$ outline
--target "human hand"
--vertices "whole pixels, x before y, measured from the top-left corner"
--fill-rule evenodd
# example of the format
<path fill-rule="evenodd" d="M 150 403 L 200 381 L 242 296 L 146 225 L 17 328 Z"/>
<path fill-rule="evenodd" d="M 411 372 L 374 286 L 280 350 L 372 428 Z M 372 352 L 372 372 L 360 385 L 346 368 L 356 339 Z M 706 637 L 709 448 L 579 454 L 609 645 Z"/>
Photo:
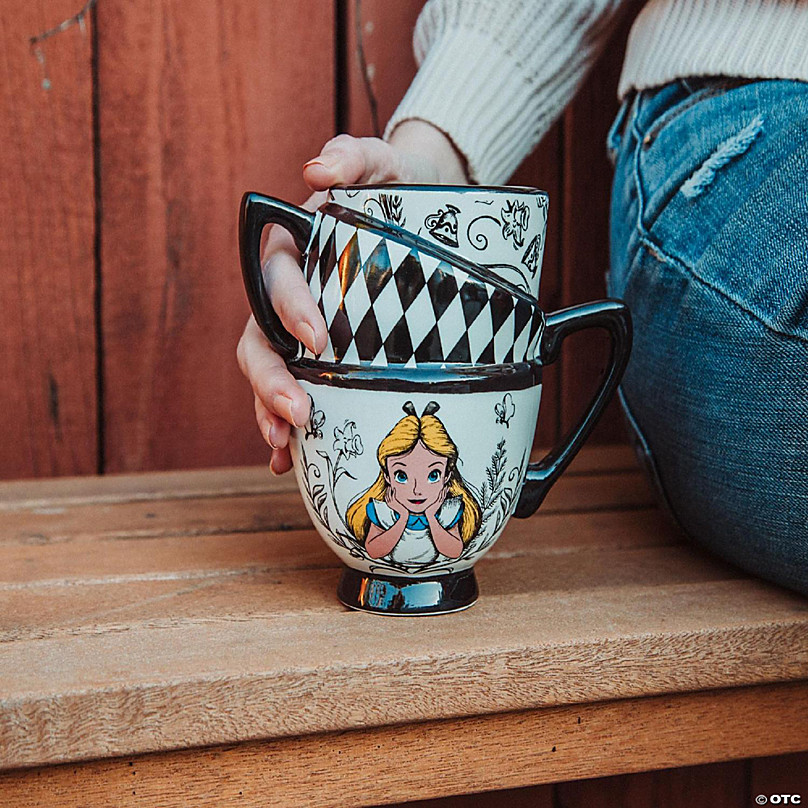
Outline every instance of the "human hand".
<path fill-rule="evenodd" d="M 314 211 L 326 200 L 328 188 L 337 185 L 395 182 L 420 182 L 467 183 L 463 160 L 448 139 L 438 130 L 426 122 L 414 120 L 399 124 L 388 142 L 375 138 L 355 138 L 348 135 L 339 135 L 325 144 L 319 155 L 304 165 L 302 178 L 314 192 L 302 207 Z M 292 468 L 288 444 L 291 425 L 303 427 L 309 418 L 309 398 L 288 370 L 283 360 L 271 347 L 254 318 L 250 317 L 238 344 L 237 355 L 240 368 L 251 384 L 254 393 L 256 420 L 262 435 L 271 448 L 270 470 L 277 475 Z M 300 268 L 300 256 L 289 233 L 282 228 L 272 226 L 263 257 L 265 281 L 270 300 L 284 327 L 315 354 L 322 352 L 327 344 L 326 324 L 309 291 Z"/>
<path fill-rule="evenodd" d="M 385 494 L 385 501 L 388 506 L 401 517 L 408 518 L 410 513 L 409 509 L 396 498 L 395 488 L 391 484 L 388 488 Z"/>
<path fill-rule="evenodd" d="M 437 513 L 445 501 L 446 497 L 446 489 L 444 486 L 441 490 L 436 500 L 425 509 L 425 514 L 428 520 L 435 519 Z"/>

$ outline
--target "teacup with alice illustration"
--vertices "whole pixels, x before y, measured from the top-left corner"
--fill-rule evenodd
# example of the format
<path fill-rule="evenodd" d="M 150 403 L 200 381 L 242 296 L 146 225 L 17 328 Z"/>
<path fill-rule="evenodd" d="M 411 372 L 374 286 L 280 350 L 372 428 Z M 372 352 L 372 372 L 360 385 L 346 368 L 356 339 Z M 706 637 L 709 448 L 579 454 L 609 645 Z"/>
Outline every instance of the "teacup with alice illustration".
<path fill-rule="evenodd" d="M 407 401 L 403 408 L 406 414 L 380 443 L 377 453 L 380 469 L 377 480 L 348 507 L 346 522 L 371 558 L 384 558 L 401 563 L 432 563 L 441 555 L 457 559 L 480 528 L 481 510 L 472 492 L 462 479 L 457 468 L 458 450 L 436 413 L 440 406 L 434 401 L 428 404 L 419 418 L 412 402 Z"/>

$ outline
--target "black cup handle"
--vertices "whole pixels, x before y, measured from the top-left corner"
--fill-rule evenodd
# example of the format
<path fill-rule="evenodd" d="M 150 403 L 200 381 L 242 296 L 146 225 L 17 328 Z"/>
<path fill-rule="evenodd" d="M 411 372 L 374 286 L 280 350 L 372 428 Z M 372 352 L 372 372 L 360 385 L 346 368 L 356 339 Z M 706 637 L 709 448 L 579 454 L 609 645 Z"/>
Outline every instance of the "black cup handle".
<path fill-rule="evenodd" d="M 527 518 L 536 511 L 550 489 L 577 453 L 591 432 L 617 388 L 628 362 L 632 340 L 632 324 L 629 309 L 622 301 L 606 299 L 567 308 L 548 315 L 539 348 L 539 358 L 543 365 L 551 364 L 558 358 L 563 341 L 568 335 L 587 328 L 603 328 L 610 334 L 611 346 L 608 368 L 589 407 L 578 424 L 557 446 L 541 460 L 528 466 L 525 481 L 514 514 L 518 518 Z"/>
<path fill-rule="evenodd" d="M 302 354 L 302 347 L 296 338 L 285 329 L 279 317 L 273 308 L 263 278 L 260 253 L 263 228 L 269 224 L 278 224 L 288 230 L 301 253 L 305 252 L 311 237 L 315 216 L 311 213 L 288 203 L 252 192 L 247 192 L 242 199 L 239 218 L 239 242 L 241 263 L 244 282 L 250 306 L 258 324 L 275 350 L 286 360 L 294 360 Z"/>

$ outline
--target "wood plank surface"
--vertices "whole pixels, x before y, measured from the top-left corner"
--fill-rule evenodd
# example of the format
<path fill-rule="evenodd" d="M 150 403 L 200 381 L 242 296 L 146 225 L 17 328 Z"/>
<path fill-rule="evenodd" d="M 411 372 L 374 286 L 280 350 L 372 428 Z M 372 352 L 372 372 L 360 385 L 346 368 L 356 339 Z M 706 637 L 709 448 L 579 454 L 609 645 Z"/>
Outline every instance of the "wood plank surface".
<path fill-rule="evenodd" d="M 53 479 L 0 481 L 0 510 L 28 510 L 96 503 L 101 504 L 150 500 L 215 498 L 232 496 L 295 491 L 297 486 L 292 473 L 273 478 L 266 465 L 204 470 L 149 472 L 133 474 L 112 473 L 103 475 Z M 628 445 L 589 445 L 576 456 L 562 478 L 606 473 L 610 476 L 627 472 L 636 472 L 638 467 L 632 450 Z M 530 459 L 539 460 L 547 449 L 540 449 Z"/>
<path fill-rule="evenodd" d="M 294 604 L 290 614 L 212 615 L 139 624 L 126 621 L 102 631 L 0 644 L 0 676 L 6 683 L 0 705 L 0 766 L 10 767 L 337 730 L 702 689 L 800 679 L 808 676 L 805 600 L 748 579 L 699 582 L 497 594 L 481 574 L 482 598 L 473 609 L 461 614 L 416 621 L 398 621 L 392 633 L 389 621 L 339 608 L 316 610 L 316 602 L 333 593 L 336 577 L 317 583 L 322 574 L 315 570 L 299 577 L 299 591 L 309 590 L 315 610 Z"/>
<path fill-rule="evenodd" d="M 141 497 L 121 502 L 42 502 L 26 507 L 0 509 L 0 544 L 54 544 L 78 537 L 92 539 L 156 538 L 162 536 L 190 536 L 309 528 L 311 524 L 296 489 L 286 490 L 280 486 L 271 490 L 215 497 L 202 494 L 151 500 Z M 654 503 L 651 492 L 638 472 L 618 475 L 563 476 L 543 505 L 537 518 L 568 512 L 584 514 L 597 511 L 629 508 L 646 509 Z M 265 481 L 255 478 L 259 484 L 266 485 Z"/>
<path fill-rule="evenodd" d="M 696 690 L 796 680 L 808 676 L 808 606 L 804 598 L 756 580 L 690 546 L 656 508 L 621 450 L 615 453 L 616 473 L 607 472 L 606 450 L 587 450 L 556 487 L 557 497 L 530 520 L 513 520 L 497 546 L 476 566 L 483 597 L 469 612 L 419 620 L 391 621 L 343 608 L 334 597 L 339 564 L 310 526 L 292 529 L 301 517 L 300 495 L 258 469 L 193 472 L 191 483 L 171 474 L 122 475 L 107 488 L 90 478 L 83 496 L 78 481 L 64 481 L 50 507 L 31 485 L 5 484 L 20 496 L 7 496 L 0 524 L 0 767 L 23 766 L 241 741 Z"/>
<path fill-rule="evenodd" d="M 254 551 L 242 569 L 217 569 L 216 559 L 198 558 L 206 549 L 174 548 L 197 560 L 196 569 L 154 569 L 91 577 L 91 571 L 81 576 L 54 577 L 35 582 L 16 581 L 0 584 L 0 643 L 88 634 L 116 633 L 122 625 L 147 629 L 174 628 L 184 621 L 247 620 L 283 616 L 294 610 L 331 613 L 337 605 L 333 594 L 340 573 L 325 545 L 312 535 L 300 551 L 291 534 L 287 567 L 258 558 L 255 550 L 266 549 L 266 543 L 250 542 L 246 552 Z M 558 554 L 543 552 L 517 554 L 512 549 L 492 550 L 477 572 L 485 596 L 525 594 L 540 591 L 571 592 L 601 587 L 681 584 L 740 578 L 739 571 L 703 559 L 688 548 L 670 547 L 623 550 L 581 549 L 582 553 Z M 227 556 L 238 555 L 231 540 Z M 164 561 L 159 552 L 151 563 Z M 205 570 L 205 560 L 214 567 Z"/>
<path fill-rule="evenodd" d="M 254 422 L 252 395 L 235 362 L 235 349 L 248 312 L 238 264 L 236 227 L 239 201 L 245 190 L 258 190 L 300 203 L 307 195 L 300 167 L 334 131 L 334 4 L 317 1 L 252 0 L 236 3 L 208 0 L 190 4 L 168 0 L 139 0 L 127 3 L 98 4 L 101 191 L 103 209 L 102 260 L 103 275 L 102 304 L 105 471 L 229 465 L 255 461 L 268 456 Z"/>
<path fill-rule="evenodd" d="M 0 184 L 0 299 L 4 302 L 0 326 L 0 410 L 3 414 L 0 435 L 0 478 L 94 473 L 98 468 L 95 312 L 95 213 L 93 167 L 92 23 L 89 18 L 31 46 L 30 39 L 62 23 L 77 12 L 75 0 L 57 0 L 35 4 L 1 0 L 0 17 L 3 57 L 0 67 L 0 152 L 3 156 L 3 178 Z"/>
<path fill-rule="evenodd" d="M 758 753 L 775 754 L 808 747 L 808 685 L 796 683 L 556 707 L 547 709 L 276 740 L 0 773 L 0 786 L 5 808 L 30 808 L 57 803 L 64 808 L 93 808 L 107 805 L 176 808 L 230 805 L 326 808 L 332 806 L 362 806 L 529 785 L 742 758 Z M 648 805 L 679 806 L 685 803 L 661 802 Z"/>

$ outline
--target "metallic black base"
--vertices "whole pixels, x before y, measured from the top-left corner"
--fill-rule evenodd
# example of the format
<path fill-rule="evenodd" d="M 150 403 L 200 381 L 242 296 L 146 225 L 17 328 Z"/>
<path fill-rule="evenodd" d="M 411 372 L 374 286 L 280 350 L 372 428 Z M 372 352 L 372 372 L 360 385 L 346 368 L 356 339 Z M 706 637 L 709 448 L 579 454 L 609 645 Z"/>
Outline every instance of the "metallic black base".
<path fill-rule="evenodd" d="M 347 567 L 343 572 L 337 591 L 338 597 L 342 603 L 351 608 L 385 615 L 417 615 L 440 614 L 466 609 L 476 602 L 479 591 L 473 569 L 429 578 L 390 577 L 361 572 Z"/>

